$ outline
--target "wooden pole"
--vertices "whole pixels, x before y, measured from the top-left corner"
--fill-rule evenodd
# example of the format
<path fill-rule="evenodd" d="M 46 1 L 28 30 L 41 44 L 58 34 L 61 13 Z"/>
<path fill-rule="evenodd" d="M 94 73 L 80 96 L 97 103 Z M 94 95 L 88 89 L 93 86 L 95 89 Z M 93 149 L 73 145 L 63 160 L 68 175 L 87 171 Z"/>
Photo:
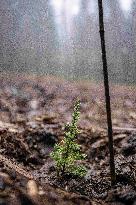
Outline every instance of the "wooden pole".
<path fill-rule="evenodd" d="M 115 184 L 116 180 L 115 168 L 114 157 L 113 140 L 112 128 L 111 111 L 110 101 L 109 86 L 108 76 L 107 61 L 106 53 L 105 42 L 104 26 L 103 15 L 103 4 L 102 0 L 98 0 L 99 16 L 99 24 L 101 44 L 102 55 L 103 69 L 104 80 L 105 94 L 106 109 L 107 115 L 108 134 L 109 141 L 109 145 L 110 161 L 110 167 L 111 179 L 111 183 L 112 185 Z"/>

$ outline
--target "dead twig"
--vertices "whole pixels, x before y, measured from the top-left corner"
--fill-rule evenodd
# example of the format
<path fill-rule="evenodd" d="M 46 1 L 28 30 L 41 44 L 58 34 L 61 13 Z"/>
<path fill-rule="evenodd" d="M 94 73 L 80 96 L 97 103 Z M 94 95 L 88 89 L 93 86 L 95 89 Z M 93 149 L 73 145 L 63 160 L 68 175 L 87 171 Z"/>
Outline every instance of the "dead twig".
<path fill-rule="evenodd" d="M 126 131 L 131 133 L 132 132 L 136 132 L 136 128 L 126 127 L 113 127 L 113 130 L 116 131 L 122 131 L 126 132 Z"/>

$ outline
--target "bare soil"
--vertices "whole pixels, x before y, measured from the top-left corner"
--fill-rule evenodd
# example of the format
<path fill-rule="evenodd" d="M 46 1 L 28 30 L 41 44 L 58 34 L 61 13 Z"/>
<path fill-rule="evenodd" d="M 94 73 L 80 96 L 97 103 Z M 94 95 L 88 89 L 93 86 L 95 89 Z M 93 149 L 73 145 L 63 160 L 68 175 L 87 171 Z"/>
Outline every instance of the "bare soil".
<path fill-rule="evenodd" d="M 106 114 L 105 109 L 103 84 L 84 81 L 72 82 L 57 78 L 45 76 L 15 75 L 8 76 L 3 74 L 0 78 L 0 170 L 0 205 L 45 205 L 55 205 L 57 204 L 72 205 L 76 204 L 81 205 L 95 205 L 99 204 L 106 205 L 136 205 L 136 97 L 135 86 L 111 85 L 111 95 L 112 111 L 113 131 L 115 155 L 115 161 L 117 177 L 117 182 L 115 186 L 111 186 L 110 179 L 109 160 L 108 141 L 106 125 Z M 81 131 L 77 138 L 78 143 L 82 145 L 82 151 L 87 154 L 87 158 L 83 162 L 88 171 L 85 177 L 78 177 L 66 174 L 60 177 L 57 177 L 54 163 L 50 157 L 50 153 L 53 149 L 55 143 L 60 141 L 64 136 L 64 125 L 70 121 L 74 103 L 78 97 L 81 101 L 81 113 L 78 127 Z"/>

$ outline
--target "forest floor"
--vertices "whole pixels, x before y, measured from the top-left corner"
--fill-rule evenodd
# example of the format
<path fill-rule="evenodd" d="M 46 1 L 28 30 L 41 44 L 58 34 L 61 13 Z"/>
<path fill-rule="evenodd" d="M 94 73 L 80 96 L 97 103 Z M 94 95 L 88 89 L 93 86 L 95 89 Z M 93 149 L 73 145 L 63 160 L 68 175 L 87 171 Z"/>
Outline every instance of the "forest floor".
<path fill-rule="evenodd" d="M 23 75 L 12 75 L 8 76 L 4 75 L 0 77 L 0 205 L 82 205 L 95 205 L 99 204 L 104 205 L 136 205 L 136 97 L 135 86 L 111 85 L 111 92 L 113 131 L 115 154 L 115 161 L 117 177 L 117 181 L 116 185 L 111 187 L 110 182 L 109 160 L 108 141 L 106 125 L 106 114 L 105 109 L 103 84 L 99 83 L 80 81 L 76 82 L 50 77 Z M 64 138 L 64 125 L 71 120 L 71 115 L 73 111 L 73 105 L 78 97 L 81 101 L 80 118 L 78 126 L 81 132 L 78 136 L 77 140 L 87 157 L 83 162 L 88 171 L 85 177 L 64 176 L 57 178 L 54 163 L 50 157 L 50 153 L 53 149 L 54 144 Z"/>

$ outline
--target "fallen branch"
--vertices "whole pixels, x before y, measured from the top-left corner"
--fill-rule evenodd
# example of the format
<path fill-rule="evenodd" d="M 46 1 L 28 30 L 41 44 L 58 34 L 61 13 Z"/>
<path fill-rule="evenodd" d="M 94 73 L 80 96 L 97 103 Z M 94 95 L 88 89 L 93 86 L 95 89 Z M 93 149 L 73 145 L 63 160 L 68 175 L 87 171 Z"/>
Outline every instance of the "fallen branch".
<path fill-rule="evenodd" d="M 136 128 L 126 127 L 113 127 L 113 130 L 116 131 L 123 131 L 132 132 L 136 132 Z"/>

